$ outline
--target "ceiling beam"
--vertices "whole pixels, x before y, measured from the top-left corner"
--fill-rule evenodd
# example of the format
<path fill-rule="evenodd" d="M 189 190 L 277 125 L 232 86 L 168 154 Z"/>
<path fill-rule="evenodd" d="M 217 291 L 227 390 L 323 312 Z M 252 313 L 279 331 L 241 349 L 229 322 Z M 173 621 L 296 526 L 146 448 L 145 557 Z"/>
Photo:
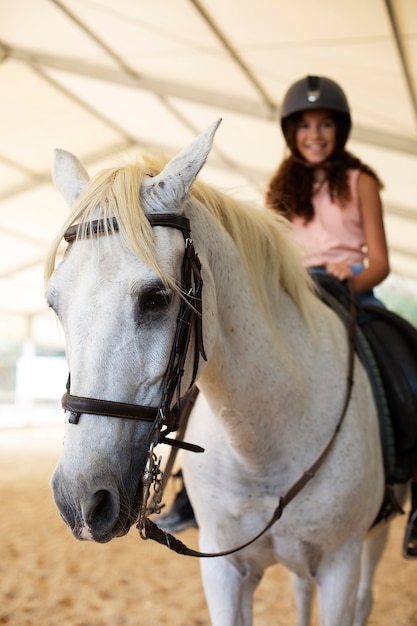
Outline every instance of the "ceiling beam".
<path fill-rule="evenodd" d="M 138 73 L 125 62 L 123 58 L 119 55 L 102 39 L 95 34 L 91 28 L 90 28 L 71 11 L 68 7 L 59 0 L 48 0 L 56 6 L 79 28 L 91 39 L 119 66 L 122 71 L 137 77 Z"/>
<path fill-rule="evenodd" d="M 17 171 L 21 174 L 30 179 L 36 182 L 44 182 L 40 178 L 39 173 L 32 170 L 26 167 L 21 163 L 8 157 L 4 154 L 0 154 L 0 163 L 9 168 Z"/>
<path fill-rule="evenodd" d="M 52 2 L 91 39 L 117 64 L 122 72 L 136 80 L 141 79 L 141 75 L 138 71 L 127 64 L 121 56 L 117 54 L 114 50 L 89 27 L 74 13 L 68 9 L 68 7 L 59 0 L 49 0 Z M 155 93 L 155 95 L 170 112 L 177 119 L 196 136 L 201 130 L 194 125 L 189 119 L 180 112 L 173 102 L 168 99 L 163 93 Z M 217 148 L 214 148 L 222 162 L 233 170 L 237 170 L 237 165 Z M 231 48 L 227 43 L 224 37 L 216 30 L 217 36 L 221 38 L 223 43 L 228 49 L 231 54 L 232 52 Z M 209 20 L 208 16 L 204 14 L 203 8 L 199 8 L 206 20 Z M 234 58 L 238 63 L 239 61 L 235 52 Z M 210 26 L 214 29 L 214 24 L 210 21 Z M 260 84 L 257 89 L 260 90 Z M 255 77 L 251 78 L 256 81 Z M 243 62 L 240 62 L 241 67 Z"/>
<path fill-rule="evenodd" d="M 393 203 L 384 203 L 384 213 L 414 222 L 416 222 L 416 209 L 411 207 L 398 205 Z"/>
<path fill-rule="evenodd" d="M 199 0 L 190 0 L 190 1 L 200 14 L 210 29 L 226 50 L 228 54 L 238 66 L 255 89 L 260 95 L 267 107 L 274 111 L 275 109 L 275 104 L 249 67 L 244 61 L 241 56 L 232 45 L 228 38 L 226 37 L 212 17 Z"/>
<path fill-rule="evenodd" d="M 406 52 L 403 44 L 398 21 L 392 0 L 385 0 L 385 2 L 392 31 L 397 50 L 410 99 L 415 118 L 416 126 L 417 128 L 417 95 L 414 88 L 414 83 Z"/>
<path fill-rule="evenodd" d="M 417 252 L 414 248 L 401 246 L 393 244 L 389 246 L 389 252 L 400 255 L 415 263 L 417 256 Z M 417 276 L 417 266 L 415 269 L 415 273 Z"/>
<path fill-rule="evenodd" d="M 0 280 L 9 279 L 18 274 L 25 271 L 30 270 L 38 266 L 43 266 L 45 262 L 45 252 L 41 256 L 33 258 L 29 261 L 24 262 L 4 270 L 0 272 Z"/>
<path fill-rule="evenodd" d="M 279 116 L 279 105 L 272 107 L 260 100 L 256 101 L 237 97 L 227 94 L 196 88 L 191 85 L 151 78 L 139 77 L 110 68 L 81 61 L 77 59 L 46 54 L 21 48 L 10 47 L 3 44 L 3 48 L 7 51 L 8 57 L 27 63 L 35 67 L 66 72 L 119 85 L 127 86 L 153 93 L 158 96 L 176 98 L 235 112 L 252 117 L 276 122 Z M 352 139 L 378 147 L 408 154 L 417 155 L 417 139 L 397 134 L 380 131 L 356 124 L 351 135 Z"/>

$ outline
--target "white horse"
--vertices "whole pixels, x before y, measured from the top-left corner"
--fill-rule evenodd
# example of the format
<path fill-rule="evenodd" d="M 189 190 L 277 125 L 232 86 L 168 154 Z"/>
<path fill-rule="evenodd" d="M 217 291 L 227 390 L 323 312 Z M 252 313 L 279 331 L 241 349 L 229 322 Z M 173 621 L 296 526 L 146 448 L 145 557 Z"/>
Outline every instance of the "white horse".
<path fill-rule="evenodd" d="M 71 379 L 64 448 L 51 482 L 56 504 L 76 538 L 104 542 L 128 532 L 143 504 L 143 470 L 155 438 L 155 424 L 166 421 L 165 409 L 159 418 L 179 310 L 185 300 L 181 289 L 185 243 L 190 244 L 189 233 L 182 230 L 182 215 L 189 219 L 193 243 L 202 267 L 202 333 L 206 360 L 196 355 L 194 334 L 184 361 L 182 383 L 184 391 L 192 382 L 194 365 L 198 365 L 197 380 L 201 395 L 187 427 L 187 440 L 205 447 L 204 454 L 185 453 L 182 459 L 185 482 L 198 520 L 200 549 L 206 552 L 226 550 L 250 539 L 266 526 L 280 498 L 313 465 L 331 439 L 341 415 L 347 387 L 348 344 L 346 331 L 339 318 L 316 297 L 289 237 L 286 223 L 269 211 L 259 210 L 227 197 L 195 180 L 211 149 L 217 122 L 161 170 L 153 163 L 105 170 L 91 180 L 78 160 L 67 152 L 57 151 L 54 172 L 55 184 L 73 210 L 56 239 L 48 263 L 47 302 L 56 312 L 64 328 Z M 385 523 L 368 533 L 379 511 L 384 493 L 384 475 L 377 417 L 370 385 L 359 361 L 355 363 L 352 397 L 339 431 L 317 473 L 283 511 L 282 517 L 249 547 L 223 558 L 201 559 L 202 578 L 213 626 L 249 626 L 252 622 L 253 593 L 267 567 L 280 561 L 294 575 L 299 626 L 308 626 L 312 591 L 318 585 L 321 626 L 363 626 L 372 607 L 372 575 L 386 543 L 388 527 Z M 130 419 L 122 410 L 134 404 L 153 408 L 145 420 Z M 55 269 L 57 250 L 65 232 L 70 243 L 61 263 Z M 199 313 L 186 301 L 185 311 L 192 309 L 194 325 Z M 172 224 L 161 223 L 160 214 L 169 214 Z M 198 270 L 191 282 L 198 283 Z"/>

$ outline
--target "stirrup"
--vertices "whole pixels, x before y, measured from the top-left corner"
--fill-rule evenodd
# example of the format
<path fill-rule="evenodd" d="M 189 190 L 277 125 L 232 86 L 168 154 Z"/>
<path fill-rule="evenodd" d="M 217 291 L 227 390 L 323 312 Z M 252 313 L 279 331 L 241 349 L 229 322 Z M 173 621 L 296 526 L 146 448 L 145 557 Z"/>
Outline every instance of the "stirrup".
<path fill-rule="evenodd" d="M 417 509 L 410 513 L 410 516 L 406 528 L 404 540 L 403 545 L 403 557 L 407 559 L 417 558 Z"/>

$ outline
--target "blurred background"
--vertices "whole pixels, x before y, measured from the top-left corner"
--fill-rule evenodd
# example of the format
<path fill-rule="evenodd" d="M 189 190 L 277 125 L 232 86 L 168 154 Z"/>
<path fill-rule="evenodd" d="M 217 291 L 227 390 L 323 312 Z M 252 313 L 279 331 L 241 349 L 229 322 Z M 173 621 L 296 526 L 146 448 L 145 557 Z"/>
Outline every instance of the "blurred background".
<path fill-rule="evenodd" d="M 377 291 L 388 306 L 417 324 L 417 2 L 411 0 L 188 0 L 0 0 L 0 425 L 28 425 L 60 421 L 59 404 L 67 376 L 62 332 L 44 303 L 43 264 L 49 246 L 68 210 L 51 184 L 50 170 L 56 146 L 75 153 L 92 173 L 115 162 L 133 160 L 144 151 L 172 156 L 218 117 L 223 118 L 210 159 L 201 177 L 223 190 L 261 206 L 268 179 L 285 153 L 278 124 L 280 104 L 288 85 L 308 74 L 326 75 L 343 85 L 351 106 L 354 128 L 348 148 L 376 169 L 386 186 L 382 198 L 393 273 Z"/>

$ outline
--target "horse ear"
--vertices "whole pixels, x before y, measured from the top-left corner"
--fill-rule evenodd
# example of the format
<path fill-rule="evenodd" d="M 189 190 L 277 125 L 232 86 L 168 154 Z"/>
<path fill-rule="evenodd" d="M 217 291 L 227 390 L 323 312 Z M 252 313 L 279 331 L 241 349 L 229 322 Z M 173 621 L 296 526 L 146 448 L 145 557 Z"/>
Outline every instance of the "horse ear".
<path fill-rule="evenodd" d="M 57 149 L 53 152 L 55 156 L 54 160 L 52 176 L 55 186 L 62 195 L 71 208 L 89 181 L 89 177 L 87 172 L 81 162 L 72 154 L 64 150 Z"/>
<path fill-rule="evenodd" d="M 205 163 L 212 147 L 214 136 L 221 122 L 220 118 L 168 163 L 157 176 L 147 179 L 143 182 L 141 190 L 141 200 L 147 212 L 170 211 L 180 211 L 182 204 L 199 172 Z"/>

